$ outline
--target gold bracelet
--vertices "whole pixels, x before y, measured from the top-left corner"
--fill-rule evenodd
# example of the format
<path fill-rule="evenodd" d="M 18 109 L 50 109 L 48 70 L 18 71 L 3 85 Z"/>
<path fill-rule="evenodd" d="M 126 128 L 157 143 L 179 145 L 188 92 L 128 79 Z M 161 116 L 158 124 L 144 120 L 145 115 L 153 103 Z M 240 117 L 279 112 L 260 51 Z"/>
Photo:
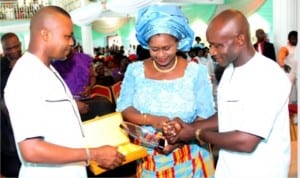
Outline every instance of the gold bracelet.
<path fill-rule="evenodd" d="M 87 157 L 86 164 L 86 166 L 89 166 L 90 164 L 91 157 L 90 153 L 89 148 L 86 147 L 85 149 Z"/>
<path fill-rule="evenodd" d="M 198 144 L 202 145 L 206 143 L 200 138 L 201 132 L 201 128 L 197 129 L 196 128 L 195 134 L 195 136 L 196 140 L 200 143 Z"/>
<path fill-rule="evenodd" d="M 148 125 L 147 119 L 148 121 L 147 116 L 147 114 L 143 114 L 143 119 L 144 117 L 143 121 L 144 119 L 144 125 Z"/>

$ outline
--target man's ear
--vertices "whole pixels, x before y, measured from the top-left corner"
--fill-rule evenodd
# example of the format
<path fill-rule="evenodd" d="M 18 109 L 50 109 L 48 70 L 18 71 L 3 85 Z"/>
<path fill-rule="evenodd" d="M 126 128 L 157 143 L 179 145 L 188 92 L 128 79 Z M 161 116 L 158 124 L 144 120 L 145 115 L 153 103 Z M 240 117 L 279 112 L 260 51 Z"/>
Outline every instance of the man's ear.
<path fill-rule="evenodd" d="M 48 41 L 49 40 L 49 36 L 50 34 L 48 30 L 44 29 L 43 28 L 40 32 L 41 36 L 44 41 Z"/>
<path fill-rule="evenodd" d="M 239 45 L 243 45 L 245 42 L 245 35 L 243 34 L 239 34 L 237 37 L 237 42 Z"/>

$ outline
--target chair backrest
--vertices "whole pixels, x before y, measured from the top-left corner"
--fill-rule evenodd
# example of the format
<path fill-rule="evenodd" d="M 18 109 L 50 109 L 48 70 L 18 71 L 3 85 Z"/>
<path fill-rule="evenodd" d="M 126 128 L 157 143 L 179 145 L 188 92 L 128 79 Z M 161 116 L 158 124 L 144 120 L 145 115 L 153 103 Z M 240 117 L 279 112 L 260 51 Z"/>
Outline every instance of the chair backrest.
<path fill-rule="evenodd" d="M 117 82 L 111 86 L 111 88 L 113 96 L 115 102 L 116 104 L 117 99 L 119 96 L 121 88 L 122 81 L 119 81 Z"/>
<path fill-rule="evenodd" d="M 100 85 L 97 84 L 96 86 L 95 84 L 91 90 L 91 95 L 92 97 L 97 96 L 101 96 L 106 97 L 109 101 L 113 103 L 113 99 L 111 90 L 108 86 Z"/>
<path fill-rule="evenodd" d="M 288 106 L 290 114 L 292 113 L 296 113 L 295 114 L 298 112 L 298 108 L 297 104 L 289 104 Z"/>

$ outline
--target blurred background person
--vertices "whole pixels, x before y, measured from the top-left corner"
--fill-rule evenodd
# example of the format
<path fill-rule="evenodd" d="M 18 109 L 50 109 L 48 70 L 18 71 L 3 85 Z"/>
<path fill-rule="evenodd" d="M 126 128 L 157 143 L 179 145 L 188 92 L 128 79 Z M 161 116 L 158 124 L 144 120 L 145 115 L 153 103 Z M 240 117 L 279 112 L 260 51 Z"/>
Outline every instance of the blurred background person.
<path fill-rule="evenodd" d="M 288 35 L 288 40 L 287 45 L 281 47 L 278 54 L 278 63 L 281 67 L 285 68 L 284 69 L 288 74 L 290 80 L 292 84 L 292 87 L 290 97 L 290 103 L 298 104 L 297 103 L 297 94 L 298 96 L 297 89 L 297 84 L 296 86 L 297 80 L 297 70 L 298 60 L 295 53 L 296 48 L 298 39 L 298 36 L 297 31 L 290 31 Z"/>
<path fill-rule="evenodd" d="M 1 175 L 8 177 L 17 177 L 18 175 L 21 164 L 18 156 L 11 124 L 9 116 L 3 97 L 5 87 L 9 76 L 15 64 L 22 54 L 21 43 L 18 37 L 15 33 L 8 32 L 1 36 L 1 43 L 3 50 L 4 56 L 0 58 L 1 66 L 1 123 Z"/>
<path fill-rule="evenodd" d="M 96 79 L 93 64 L 93 58 L 86 54 L 78 51 L 77 50 L 76 46 L 72 48 L 72 49 L 68 55 L 66 60 L 55 60 L 52 64 L 62 77 L 68 86 L 76 102 L 80 112 L 82 121 L 94 118 L 94 117 L 99 116 L 113 112 L 114 112 L 115 108 L 114 104 L 104 97 L 100 96 L 91 97 L 91 90 L 96 83 Z"/>
<path fill-rule="evenodd" d="M 253 45 L 256 51 L 271 59 L 276 62 L 276 57 L 274 45 L 267 40 L 267 37 L 263 29 L 257 29 L 255 34 L 256 36 L 257 42 Z"/>

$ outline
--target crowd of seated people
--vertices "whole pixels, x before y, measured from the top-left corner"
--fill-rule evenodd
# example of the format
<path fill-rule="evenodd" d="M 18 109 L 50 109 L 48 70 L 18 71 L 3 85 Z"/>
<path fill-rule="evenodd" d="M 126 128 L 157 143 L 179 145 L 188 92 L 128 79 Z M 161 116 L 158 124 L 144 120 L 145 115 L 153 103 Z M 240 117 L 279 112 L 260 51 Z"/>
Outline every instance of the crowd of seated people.
<path fill-rule="evenodd" d="M 132 52 L 133 49 L 131 44 L 130 50 L 124 49 L 124 46 L 118 46 L 114 45 L 110 47 L 101 47 L 93 49 L 95 53 L 94 62 L 94 68 L 96 80 L 96 84 L 104 85 L 107 86 L 111 86 L 115 83 L 122 80 L 128 64 L 137 60 L 142 60 L 147 59 L 150 55 L 148 50 L 141 47 L 141 45 L 137 45 L 136 52 Z M 196 45 L 193 46 L 190 50 L 186 52 L 178 51 L 177 54 L 182 56 L 186 59 L 197 63 L 200 65 L 205 65 L 209 73 L 213 85 L 214 93 L 216 97 L 216 90 L 218 82 L 219 81 L 223 71 L 223 68 L 219 67 L 216 62 L 212 58 L 209 53 L 209 48 L 202 43 L 201 47 Z M 130 53 L 126 51 L 131 51 Z"/>
<path fill-rule="evenodd" d="M 94 72 L 93 59 L 90 55 L 84 53 L 77 49 L 79 48 L 75 46 L 68 56 L 68 59 L 63 61 L 59 60 L 53 62 L 52 64 L 69 87 L 78 107 L 83 121 L 91 119 L 95 117 L 114 112 L 115 108 L 115 105 L 105 97 L 97 96 L 91 96 L 91 90 L 96 83 Z"/>
<path fill-rule="evenodd" d="M 126 54 L 123 46 L 117 47 L 119 46 L 112 46 L 111 48 L 105 47 L 107 48 L 95 48 L 94 67 L 95 74 L 96 78 L 96 84 L 104 85 L 107 86 L 111 86 L 115 83 L 122 80 L 127 67 L 129 63 L 136 60 L 137 59 L 136 55 L 130 54 L 131 55 Z"/>

